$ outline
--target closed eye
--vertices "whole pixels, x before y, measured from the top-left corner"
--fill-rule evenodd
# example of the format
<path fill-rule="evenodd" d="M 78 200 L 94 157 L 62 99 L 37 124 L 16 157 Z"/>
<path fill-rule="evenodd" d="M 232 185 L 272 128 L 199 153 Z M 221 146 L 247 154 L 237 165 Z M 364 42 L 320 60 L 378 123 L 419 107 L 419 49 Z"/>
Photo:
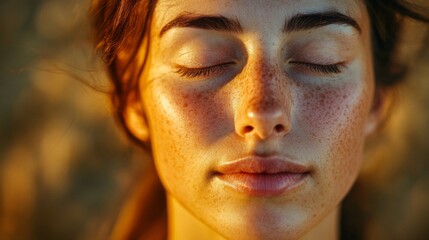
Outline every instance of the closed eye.
<path fill-rule="evenodd" d="M 209 77 L 213 75 L 221 72 L 226 69 L 229 65 L 233 64 L 233 62 L 226 62 L 228 63 L 224 63 L 212 66 L 200 68 L 190 68 L 182 66 L 179 66 L 175 73 L 179 74 L 182 77 L 190 78 L 205 77 Z"/>
<path fill-rule="evenodd" d="M 343 66 L 341 63 L 324 65 L 322 64 L 309 63 L 305 62 L 291 61 L 290 64 L 296 64 L 304 67 L 309 70 L 313 72 L 327 74 L 337 74 L 342 72 L 341 66 L 342 67 Z"/>

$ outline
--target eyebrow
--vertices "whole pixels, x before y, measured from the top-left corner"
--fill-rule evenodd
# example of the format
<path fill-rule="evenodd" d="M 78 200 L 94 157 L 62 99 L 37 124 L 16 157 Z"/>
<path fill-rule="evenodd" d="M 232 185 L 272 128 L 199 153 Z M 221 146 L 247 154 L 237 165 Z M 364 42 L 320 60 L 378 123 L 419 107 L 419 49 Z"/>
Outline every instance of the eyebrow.
<path fill-rule="evenodd" d="M 177 27 L 181 28 L 186 27 L 203 29 L 212 30 L 224 31 L 238 33 L 242 33 L 243 29 L 237 19 L 230 19 L 220 15 L 204 15 L 188 13 L 183 13 L 171 21 L 162 28 L 159 35 L 162 36 L 166 32 L 171 29 Z"/>
<path fill-rule="evenodd" d="M 227 18 L 221 15 L 208 15 L 196 14 L 185 12 L 166 24 L 161 30 L 159 36 L 163 35 L 169 30 L 173 28 L 187 28 L 185 27 L 211 30 L 226 31 L 236 33 L 242 33 L 243 29 L 238 20 Z M 305 30 L 322 27 L 333 24 L 337 24 L 350 26 L 356 29 L 360 34 L 362 30 L 358 23 L 352 18 L 336 11 L 329 11 L 325 12 L 319 12 L 304 14 L 298 14 L 286 21 L 282 32 L 289 32 Z"/>
<path fill-rule="evenodd" d="M 294 16 L 290 19 L 286 21 L 284 27 L 283 32 L 288 32 L 306 30 L 314 28 L 317 28 L 333 24 L 336 24 L 350 26 L 356 29 L 361 34 L 361 28 L 357 22 L 352 18 L 336 11 L 328 11 L 326 12 L 320 12 L 305 14 L 298 14 Z"/>

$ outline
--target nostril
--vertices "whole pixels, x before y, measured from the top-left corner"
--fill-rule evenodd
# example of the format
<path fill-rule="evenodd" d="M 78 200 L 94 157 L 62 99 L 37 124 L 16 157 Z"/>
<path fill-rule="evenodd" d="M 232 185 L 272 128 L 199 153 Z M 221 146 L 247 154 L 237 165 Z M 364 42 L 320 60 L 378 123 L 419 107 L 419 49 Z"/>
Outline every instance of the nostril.
<path fill-rule="evenodd" d="M 251 126 L 245 126 L 244 128 L 244 132 L 245 134 L 248 133 L 252 132 L 254 128 Z"/>
<path fill-rule="evenodd" d="M 284 131 L 285 129 L 283 125 L 279 124 L 278 123 L 275 127 L 275 129 L 276 133 L 280 133 Z"/>

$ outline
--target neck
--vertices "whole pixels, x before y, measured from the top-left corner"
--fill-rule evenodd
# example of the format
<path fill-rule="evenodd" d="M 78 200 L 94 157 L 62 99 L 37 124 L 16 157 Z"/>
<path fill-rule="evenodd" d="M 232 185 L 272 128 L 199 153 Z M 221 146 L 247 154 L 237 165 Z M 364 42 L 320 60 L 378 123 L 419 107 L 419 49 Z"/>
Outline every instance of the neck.
<path fill-rule="evenodd" d="M 300 239 L 302 240 L 313 240 L 322 239 L 331 240 L 335 240 L 339 239 L 339 207 L 335 209 L 330 213 L 320 222 L 308 232 L 305 236 Z"/>
<path fill-rule="evenodd" d="M 170 196 L 167 196 L 168 226 L 168 240 L 194 239 L 223 240 L 225 239 L 196 218 L 176 200 Z M 316 240 L 320 239 L 333 240 L 339 239 L 338 234 L 338 226 L 339 210 L 337 208 L 329 214 L 306 234 L 300 240 Z"/>
<path fill-rule="evenodd" d="M 224 238 L 214 231 L 208 227 L 203 223 L 192 215 L 192 214 L 173 198 L 168 195 L 167 196 L 168 225 L 168 239 L 171 240 L 194 239 L 220 240 L 224 240 Z"/>

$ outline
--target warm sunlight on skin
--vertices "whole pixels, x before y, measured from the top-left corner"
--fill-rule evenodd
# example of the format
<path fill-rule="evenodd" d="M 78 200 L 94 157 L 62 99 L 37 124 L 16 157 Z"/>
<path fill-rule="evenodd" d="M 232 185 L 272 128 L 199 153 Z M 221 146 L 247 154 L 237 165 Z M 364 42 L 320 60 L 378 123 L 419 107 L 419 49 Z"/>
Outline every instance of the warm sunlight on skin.
<path fill-rule="evenodd" d="M 376 109 L 372 109 L 374 90 L 368 16 L 364 4 L 355 0 L 332 1 L 324 0 L 287 1 L 205 0 L 160 0 L 155 9 L 152 24 L 149 57 L 140 84 L 142 100 L 150 131 L 150 139 L 157 169 L 168 195 L 169 233 L 170 239 L 207 239 L 224 237 L 229 239 L 337 239 L 338 210 L 340 203 L 354 182 L 360 170 L 365 138 L 377 124 Z M 133 125 L 135 132 L 141 126 Z M 179 229 L 195 229 L 186 232 Z"/>

